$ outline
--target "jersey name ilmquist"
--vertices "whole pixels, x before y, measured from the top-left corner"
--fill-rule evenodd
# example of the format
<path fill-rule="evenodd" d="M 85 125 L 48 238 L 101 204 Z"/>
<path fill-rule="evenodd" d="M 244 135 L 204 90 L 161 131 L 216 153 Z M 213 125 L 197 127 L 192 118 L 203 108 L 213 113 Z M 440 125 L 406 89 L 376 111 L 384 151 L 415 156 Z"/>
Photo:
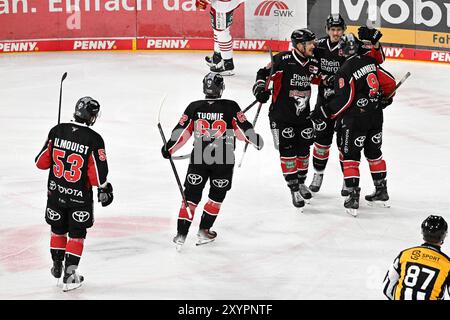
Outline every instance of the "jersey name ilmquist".
<path fill-rule="evenodd" d="M 57 138 L 55 138 L 54 146 L 60 148 L 79 153 L 87 155 L 89 147 L 78 143 L 63 139 Z"/>

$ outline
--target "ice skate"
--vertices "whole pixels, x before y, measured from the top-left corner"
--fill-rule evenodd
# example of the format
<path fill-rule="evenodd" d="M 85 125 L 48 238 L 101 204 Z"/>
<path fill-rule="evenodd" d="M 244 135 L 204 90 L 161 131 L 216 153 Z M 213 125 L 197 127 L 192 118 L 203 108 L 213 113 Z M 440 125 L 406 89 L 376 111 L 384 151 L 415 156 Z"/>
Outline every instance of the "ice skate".
<path fill-rule="evenodd" d="M 305 202 L 305 203 L 309 204 L 312 197 L 311 191 L 309 189 L 305 184 L 300 184 L 299 186 L 299 190 L 301 195 Z"/>
<path fill-rule="evenodd" d="M 173 241 L 176 245 L 176 250 L 179 251 L 180 251 L 182 247 L 185 242 L 187 235 L 183 235 L 179 233 L 177 233 L 177 234 L 173 239 Z"/>
<path fill-rule="evenodd" d="M 84 278 L 83 276 L 78 274 L 74 269 L 71 273 L 65 272 L 63 279 L 63 292 L 66 292 L 74 290 L 80 287 L 81 287 L 83 280 L 84 282 Z"/>
<path fill-rule="evenodd" d="M 292 191 L 291 189 L 292 202 L 295 207 L 300 209 L 300 212 L 303 212 L 303 208 L 305 205 L 305 201 L 301 194 L 300 190 Z"/>
<path fill-rule="evenodd" d="M 344 207 L 346 208 L 346 212 L 354 217 L 357 217 L 358 213 L 359 206 L 360 188 L 359 187 L 355 187 L 355 188 L 348 188 L 349 194 L 347 198 L 344 203 Z"/>
<path fill-rule="evenodd" d="M 206 55 L 205 60 L 207 64 L 210 68 L 217 65 L 222 62 L 222 66 L 223 64 L 223 60 L 220 52 L 214 52 L 212 56 L 207 56 Z"/>
<path fill-rule="evenodd" d="M 312 181 L 309 187 L 310 191 L 314 193 L 320 192 L 318 191 L 320 190 L 323 180 L 323 173 L 319 173 L 315 172 Z"/>
<path fill-rule="evenodd" d="M 57 280 L 56 286 L 58 287 L 60 282 L 60 279 L 62 275 L 63 265 L 63 261 L 53 261 L 53 266 L 51 269 L 51 273 Z"/>
<path fill-rule="evenodd" d="M 211 67 L 210 70 L 212 72 L 218 73 L 222 75 L 223 76 L 229 76 L 234 75 L 234 66 L 233 59 L 225 59 L 220 63 Z"/>
<path fill-rule="evenodd" d="M 214 241 L 217 236 L 217 233 L 214 231 L 209 230 L 211 229 L 199 229 L 197 236 L 198 239 L 196 244 L 197 246 L 209 243 L 213 241 Z"/>
<path fill-rule="evenodd" d="M 341 196 L 343 197 L 347 197 L 349 194 L 349 189 L 346 187 L 345 182 L 344 180 L 341 191 Z"/>
<path fill-rule="evenodd" d="M 366 199 L 368 205 L 372 207 L 378 207 L 389 208 L 390 206 L 388 199 L 389 201 L 389 196 L 387 190 L 387 182 L 384 178 L 384 180 L 380 180 L 374 181 L 375 185 L 375 190 L 372 194 L 368 195 L 365 196 L 365 201 Z"/>

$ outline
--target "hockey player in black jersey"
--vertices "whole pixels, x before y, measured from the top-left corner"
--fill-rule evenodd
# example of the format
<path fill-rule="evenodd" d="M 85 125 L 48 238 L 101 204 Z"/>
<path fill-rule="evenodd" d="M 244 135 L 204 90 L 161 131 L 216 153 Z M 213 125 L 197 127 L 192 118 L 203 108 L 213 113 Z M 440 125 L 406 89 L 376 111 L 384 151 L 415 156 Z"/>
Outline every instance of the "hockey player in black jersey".
<path fill-rule="evenodd" d="M 76 271 L 82 254 L 87 230 L 94 224 L 93 209 L 93 186 L 98 186 L 98 200 L 105 207 L 113 201 L 113 189 L 111 184 L 107 182 L 108 168 L 105 150 L 104 142 L 101 136 L 90 128 L 96 121 L 100 106 L 97 101 L 89 97 L 83 97 L 76 104 L 73 122 L 59 124 L 52 128 L 44 145 L 35 160 L 36 166 L 40 169 L 49 171 L 47 196 L 46 221 L 51 227 L 50 250 L 53 262 L 51 272 L 54 277 L 59 279 L 64 271 L 63 282 L 63 290 L 66 291 L 74 289 L 80 286 L 83 279 Z"/>
<path fill-rule="evenodd" d="M 450 298 L 450 258 L 440 250 L 448 233 L 448 225 L 442 216 L 431 215 L 423 221 L 421 226 L 423 239 L 425 242 L 421 245 L 406 249 L 400 252 L 389 269 L 385 277 L 383 293 L 390 300 L 439 300 L 443 299 L 446 293 Z"/>
<path fill-rule="evenodd" d="M 318 94 L 316 102 L 316 108 L 317 108 L 330 102 L 334 95 L 334 79 L 336 73 L 346 60 L 340 49 L 340 41 L 346 29 L 346 24 L 343 18 L 338 14 L 330 14 L 326 21 L 326 28 L 327 36 L 320 38 L 314 51 L 314 57 L 318 60 L 322 76 L 318 79 L 312 81 L 319 84 Z M 335 119 L 329 119 L 315 125 L 315 132 L 313 154 L 313 164 L 315 171 L 312 181 L 309 187 L 312 192 L 318 192 L 321 187 L 335 130 Z M 359 54 L 372 56 L 376 59 L 378 64 L 383 64 L 385 57 L 379 41 L 382 35 L 378 30 L 368 28 L 364 26 L 359 28 L 359 33 L 364 39 L 372 42 L 372 47 L 366 48 L 361 42 L 358 51 Z M 343 196 L 348 195 L 344 186 L 342 192 Z M 341 168 L 342 166 L 342 153 L 340 152 Z M 376 37 L 371 35 L 376 32 Z"/>
<path fill-rule="evenodd" d="M 341 39 L 341 48 L 347 59 L 337 73 L 334 87 L 335 97 L 327 104 L 316 108 L 311 116 L 314 122 L 319 123 L 326 119 L 337 119 L 339 128 L 340 142 L 340 148 L 343 155 L 343 167 L 345 183 L 349 191 L 349 195 L 344 204 L 347 212 L 355 216 L 359 207 L 359 168 L 361 153 L 363 149 L 368 162 L 376 190 L 372 195 L 365 196 L 370 203 L 379 202 L 385 205 L 388 198 L 386 183 L 386 164 L 383 159 L 381 149 L 382 139 L 383 109 L 393 101 L 387 98 L 395 88 L 395 81 L 393 77 L 379 66 L 373 57 L 359 54 L 359 42 L 352 33 Z"/>
<path fill-rule="evenodd" d="M 282 172 L 290 190 L 294 206 L 300 208 L 304 207 L 306 201 L 312 197 L 311 193 L 304 183 L 306 178 L 309 163 L 310 147 L 313 141 L 314 131 L 312 122 L 309 118 L 311 90 L 311 79 L 318 75 L 319 68 L 317 61 L 312 57 L 316 38 L 315 34 L 307 29 L 294 30 L 291 36 L 293 50 L 279 53 L 273 57 L 273 74 L 269 80 L 271 64 L 261 69 L 257 73 L 256 82 L 253 87 L 253 93 L 259 102 L 264 103 L 269 100 L 271 92 L 265 89 L 266 81 L 273 81 L 273 87 L 272 102 L 269 109 L 269 118 L 276 146 L 279 150 Z"/>
<path fill-rule="evenodd" d="M 185 110 L 179 122 L 172 132 L 171 138 L 162 149 L 163 158 L 168 158 L 182 146 L 194 135 L 194 147 L 192 152 L 184 186 L 184 192 L 189 208 L 185 207 L 184 202 L 180 209 L 178 219 L 177 234 L 173 240 L 179 248 L 184 243 L 194 216 L 195 211 L 201 199 L 203 190 L 208 180 L 210 181 L 210 188 L 207 202 L 204 207 L 197 236 L 198 240 L 198 245 L 210 242 L 215 240 L 217 233 L 211 229 L 219 213 L 222 204 L 228 191 L 231 189 L 235 159 L 234 151 L 236 138 L 249 142 L 259 150 L 263 148 L 263 140 L 254 130 L 237 103 L 231 100 L 221 99 L 222 94 L 225 87 L 223 78 L 220 74 L 210 73 L 203 78 L 203 91 L 206 99 L 192 102 Z"/>

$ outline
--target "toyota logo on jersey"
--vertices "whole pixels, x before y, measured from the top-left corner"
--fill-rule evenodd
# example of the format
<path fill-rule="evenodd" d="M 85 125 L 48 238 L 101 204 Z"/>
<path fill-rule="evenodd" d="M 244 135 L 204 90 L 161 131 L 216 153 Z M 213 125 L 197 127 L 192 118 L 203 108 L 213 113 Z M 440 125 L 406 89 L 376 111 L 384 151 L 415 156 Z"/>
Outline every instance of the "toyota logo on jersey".
<path fill-rule="evenodd" d="M 229 180 L 225 179 L 216 179 L 212 180 L 213 185 L 217 187 L 218 188 L 224 188 L 228 186 L 229 184 Z"/>
<path fill-rule="evenodd" d="M 74 220 L 80 223 L 86 222 L 90 217 L 90 213 L 86 211 L 76 211 L 74 212 L 73 212 L 72 216 Z"/>
<path fill-rule="evenodd" d="M 187 176 L 187 180 L 189 184 L 193 185 L 197 185 L 201 184 L 203 180 L 202 176 L 201 176 L 197 174 L 190 174 Z"/>
<path fill-rule="evenodd" d="M 287 139 L 290 139 L 294 137 L 295 136 L 294 129 L 291 127 L 287 128 L 285 128 L 282 132 L 282 136 Z"/>
<path fill-rule="evenodd" d="M 47 216 L 49 220 L 56 221 L 60 220 L 61 216 L 59 213 L 49 208 L 47 208 Z"/>
<path fill-rule="evenodd" d="M 369 99 L 363 98 L 359 99 L 357 102 L 357 106 L 362 108 L 363 107 L 367 106 L 369 101 L 367 100 Z"/>
<path fill-rule="evenodd" d="M 52 191 L 56 190 L 57 186 L 55 182 L 52 180 L 49 182 L 49 189 Z"/>
<path fill-rule="evenodd" d="M 301 133 L 301 136 L 305 139 L 312 139 L 313 137 L 314 129 L 312 128 L 308 128 L 304 129 Z"/>
<path fill-rule="evenodd" d="M 327 125 L 325 121 L 322 122 L 318 124 L 315 123 L 314 126 L 316 131 L 324 131 L 327 127 Z"/>
<path fill-rule="evenodd" d="M 357 137 L 354 142 L 354 143 L 357 147 L 361 147 L 360 148 L 364 146 L 364 144 L 366 137 L 364 136 L 359 136 L 361 137 Z"/>
<path fill-rule="evenodd" d="M 371 139 L 374 144 L 380 144 L 382 141 L 382 132 L 381 132 L 377 134 L 372 137 L 372 139 Z"/>

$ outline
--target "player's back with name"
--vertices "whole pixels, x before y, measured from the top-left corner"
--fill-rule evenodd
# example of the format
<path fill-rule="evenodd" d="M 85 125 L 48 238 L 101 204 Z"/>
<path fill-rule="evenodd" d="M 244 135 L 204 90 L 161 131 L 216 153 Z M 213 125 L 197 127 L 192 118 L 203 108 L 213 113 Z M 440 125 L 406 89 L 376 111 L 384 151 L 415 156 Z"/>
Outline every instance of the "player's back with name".
<path fill-rule="evenodd" d="M 104 148 L 104 142 L 101 136 L 96 132 L 87 126 L 75 123 L 62 123 L 54 127 L 50 130 L 47 142 L 36 159 L 37 166 L 42 168 L 46 167 L 50 168 L 48 192 L 49 198 L 56 203 L 66 203 L 72 205 L 83 205 L 92 201 L 92 185 L 99 185 L 105 182 L 108 170 Z"/>

